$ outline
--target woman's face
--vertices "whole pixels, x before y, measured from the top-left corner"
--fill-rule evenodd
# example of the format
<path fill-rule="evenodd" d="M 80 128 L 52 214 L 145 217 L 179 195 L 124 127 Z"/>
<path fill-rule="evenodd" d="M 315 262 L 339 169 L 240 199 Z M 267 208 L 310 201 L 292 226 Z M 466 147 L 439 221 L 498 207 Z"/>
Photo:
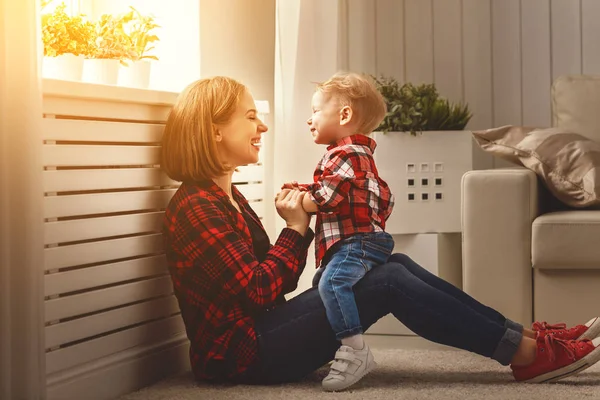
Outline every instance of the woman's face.
<path fill-rule="evenodd" d="M 222 160 L 233 168 L 258 162 L 262 134 L 268 130 L 268 127 L 259 119 L 254 100 L 249 92 L 245 91 L 240 100 L 230 122 L 225 125 L 219 126 L 217 139 L 219 152 Z"/>

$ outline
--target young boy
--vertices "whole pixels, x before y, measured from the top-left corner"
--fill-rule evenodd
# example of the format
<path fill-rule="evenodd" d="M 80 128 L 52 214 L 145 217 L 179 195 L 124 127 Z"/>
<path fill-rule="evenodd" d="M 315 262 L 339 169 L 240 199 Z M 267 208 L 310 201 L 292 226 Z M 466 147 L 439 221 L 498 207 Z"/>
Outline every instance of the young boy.
<path fill-rule="evenodd" d="M 371 269 L 386 262 L 394 247 L 393 238 L 385 231 L 385 223 L 392 211 L 394 199 L 387 184 L 379 176 L 372 156 L 377 144 L 368 135 L 379 125 L 386 113 L 386 106 L 383 98 L 369 79 L 356 73 L 338 73 L 325 82 L 318 85 L 312 99 L 312 117 L 307 121 L 315 143 L 329 146 L 314 173 L 314 183 L 300 185 L 296 182 L 286 184 L 281 188 L 298 188 L 309 192 L 304 198 L 303 207 L 308 213 L 316 212 L 317 216 L 315 237 L 317 272 L 312 285 L 317 285 L 325 306 L 328 319 L 341 345 L 329 372 L 322 382 L 324 390 L 343 390 L 359 380 L 376 366 L 368 345 L 363 340 L 363 331 L 353 293 L 353 286 Z"/>

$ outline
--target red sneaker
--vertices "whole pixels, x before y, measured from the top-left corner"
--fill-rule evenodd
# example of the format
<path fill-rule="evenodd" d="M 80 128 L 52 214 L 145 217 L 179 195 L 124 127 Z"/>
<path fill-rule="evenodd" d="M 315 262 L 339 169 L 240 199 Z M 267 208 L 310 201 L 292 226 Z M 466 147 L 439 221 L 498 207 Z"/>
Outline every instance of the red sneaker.
<path fill-rule="evenodd" d="M 581 372 L 594 364 L 600 360 L 600 337 L 593 340 L 564 340 L 555 338 L 553 335 L 546 335 L 537 337 L 537 345 L 536 358 L 534 362 L 525 366 L 511 366 L 515 380 L 531 383 L 538 383 L 553 382 Z"/>
<path fill-rule="evenodd" d="M 600 336 L 600 318 L 593 318 L 584 325 L 580 325 L 567 329 L 565 323 L 549 324 L 545 321 L 541 322 L 534 322 L 531 330 L 538 332 L 543 336 L 547 334 L 553 335 L 556 338 L 566 340 L 570 340 L 593 339 Z"/>

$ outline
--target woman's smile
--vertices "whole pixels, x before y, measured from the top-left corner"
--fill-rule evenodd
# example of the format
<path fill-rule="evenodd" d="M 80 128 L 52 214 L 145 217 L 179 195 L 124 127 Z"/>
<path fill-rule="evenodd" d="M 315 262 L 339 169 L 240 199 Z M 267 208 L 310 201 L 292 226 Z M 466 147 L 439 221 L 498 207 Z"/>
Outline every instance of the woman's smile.
<path fill-rule="evenodd" d="M 251 141 L 251 145 L 258 153 L 260 150 L 260 149 L 262 146 L 261 138 L 259 138 Z"/>

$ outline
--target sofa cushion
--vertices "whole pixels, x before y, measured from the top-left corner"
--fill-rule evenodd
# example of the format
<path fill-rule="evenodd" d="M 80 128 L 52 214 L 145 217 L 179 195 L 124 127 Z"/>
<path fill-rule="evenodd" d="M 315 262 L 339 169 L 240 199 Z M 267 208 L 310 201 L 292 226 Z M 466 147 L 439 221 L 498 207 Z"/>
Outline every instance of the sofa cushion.
<path fill-rule="evenodd" d="M 535 219 L 532 226 L 532 263 L 534 268 L 545 269 L 600 269 L 600 246 L 598 240 L 600 236 L 600 211 L 584 210 L 564 211 L 544 214 Z"/>
<path fill-rule="evenodd" d="M 514 126 L 508 126 L 473 132 L 475 139 L 484 150 L 519 165 L 523 165 L 536 173 L 554 196 L 564 203 L 572 207 L 583 208 L 600 205 L 600 143 L 589 139 L 582 135 L 559 128 L 550 128 L 542 129 Z"/>

